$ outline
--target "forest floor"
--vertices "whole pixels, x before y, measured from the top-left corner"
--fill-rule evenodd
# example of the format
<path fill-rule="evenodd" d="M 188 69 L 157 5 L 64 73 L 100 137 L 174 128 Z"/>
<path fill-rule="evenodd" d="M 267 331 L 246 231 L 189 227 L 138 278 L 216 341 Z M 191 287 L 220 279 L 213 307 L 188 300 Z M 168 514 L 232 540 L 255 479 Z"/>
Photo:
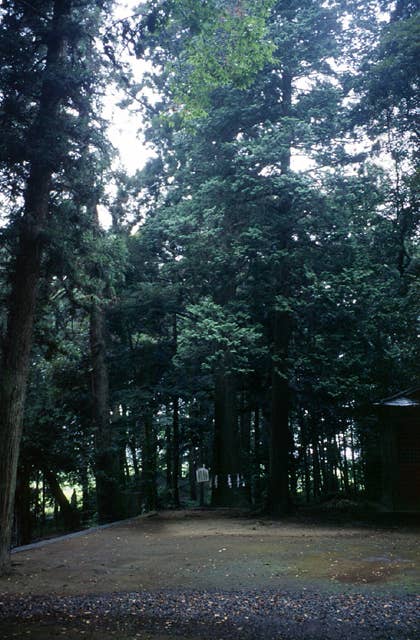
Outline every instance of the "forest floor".
<path fill-rule="evenodd" d="M 0 638 L 26 638 L 35 640 L 88 638 L 92 640 L 169 640 L 174 637 L 180 640 L 337 640 L 416 640 L 420 635 L 420 563 L 419 526 L 376 527 L 372 525 L 332 524 L 294 518 L 278 521 L 219 510 L 165 511 L 153 517 L 140 517 L 109 528 L 99 529 L 74 537 L 65 537 L 13 554 L 13 574 L 0 579 Z"/>

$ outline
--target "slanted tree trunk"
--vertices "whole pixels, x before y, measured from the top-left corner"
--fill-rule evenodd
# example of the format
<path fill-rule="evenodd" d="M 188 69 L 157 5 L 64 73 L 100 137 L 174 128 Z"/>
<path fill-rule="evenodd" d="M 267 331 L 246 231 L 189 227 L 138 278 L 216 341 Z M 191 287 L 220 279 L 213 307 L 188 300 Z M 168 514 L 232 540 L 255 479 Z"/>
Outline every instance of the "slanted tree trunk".
<path fill-rule="evenodd" d="M 60 507 L 60 511 L 63 518 L 65 528 L 68 530 L 74 530 L 80 527 L 80 515 L 76 508 L 75 510 L 63 492 L 56 476 L 56 474 L 47 467 L 44 467 L 43 470 L 45 479 L 49 485 L 50 491 L 56 503 Z"/>
<path fill-rule="evenodd" d="M 58 131 L 57 116 L 63 96 L 64 83 L 58 82 L 57 74 L 63 74 L 66 44 L 66 38 L 64 25 L 72 4 L 70 0 L 55 0 L 50 31 L 45 39 L 48 44 L 44 77 L 37 116 L 28 141 L 32 157 L 29 163 L 27 184 L 24 199 L 24 213 L 18 229 L 19 236 L 17 254 L 14 262 L 9 299 L 7 327 L 4 338 L 0 377 L 0 524 L 0 574 L 7 572 L 10 566 L 10 551 L 17 469 L 21 437 L 33 330 L 45 227 L 48 212 L 51 176 L 54 168 L 51 163 L 51 154 L 44 151 L 55 148 Z"/>

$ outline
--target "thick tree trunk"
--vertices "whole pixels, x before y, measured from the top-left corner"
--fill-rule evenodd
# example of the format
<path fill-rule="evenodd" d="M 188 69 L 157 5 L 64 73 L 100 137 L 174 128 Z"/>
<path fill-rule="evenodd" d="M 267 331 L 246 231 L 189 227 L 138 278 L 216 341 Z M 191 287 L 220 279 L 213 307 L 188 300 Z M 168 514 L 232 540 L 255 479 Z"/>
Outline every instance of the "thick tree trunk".
<path fill-rule="evenodd" d="M 291 439 L 289 429 L 290 393 L 286 367 L 286 360 L 288 352 L 291 332 L 291 319 L 289 314 L 275 309 L 273 313 L 272 389 L 271 394 L 270 442 L 269 455 L 269 510 L 274 515 L 280 515 L 290 512 L 291 505 L 289 485 L 290 445 Z M 292 101 L 292 74 L 285 68 L 282 74 L 282 99 L 281 104 L 283 117 L 287 118 L 291 115 Z M 292 135 L 292 131 L 285 131 L 286 139 L 280 155 L 280 163 L 282 175 L 290 173 Z M 278 275 L 278 279 L 284 293 L 287 289 L 287 269 L 283 268 Z M 287 237 L 283 243 L 287 247 Z"/>
<path fill-rule="evenodd" d="M 30 486 L 31 472 L 31 466 L 26 463 L 19 465 L 19 470 L 17 478 L 17 482 L 15 500 L 15 513 L 16 533 L 15 540 L 17 546 L 29 544 L 31 540 L 33 519 L 31 513 L 31 490 Z"/>
<path fill-rule="evenodd" d="M 288 382 L 284 369 L 284 362 L 287 352 L 290 334 L 290 318 L 288 314 L 275 311 L 273 325 L 273 351 L 272 376 L 271 419 L 269 458 L 270 473 L 269 484 L 269 510 L 274 515 L 280 515 L 290 512 L 291 506 L 289 491 L 289 461 L 290 444 L 289 421 L 290 394 Z"/>
<path fill-rule="evenodd" d="M 240 484 L 240 464 L 239 433 L 236 394 L 236 384 L 232 374 L 221 374 L 216 375 L 215 388 L 215 424 L 213 465 L 214 469 L 212 501 L 213 506 L 238 506 L 246 503 L 246 496 Z"/>
<path fill-rule="evenodd" d="M 261 438 L 260 415 L 260 409 L 258 405 L 254 409 L 254 489 L 253 502 L 257 505 L 261 503 Z"/>
<path fill-rule="evenodd" d="M 64 58 L 66 38 L 63 23 L 72 6 L 70 1 L 56 0 L 49 37 L 45 73 L 41 94 L 38 114 L 28 142 L 31 146 L 33 156 L 30 162 L 24 205 L 24 214 L 20 225 L 18 248 L 12 274 L 7 327 L 3 345 L 0 385 L 0 443 L 1 447 L 0 466 L 0 574 L 8 571 L 10 564 L 10 550 L 17 468 L 19 454 L 35 312 L 40 271 L 44 230 L 48 212 L 50 185 L 53 168 L 48 159 L 49 154 L 42 152 L 50 140 L 52 150 L 56 142 L 57 130 L 55 123 L 61 98 L 57 88 L 57 76 Z"/>
<path fill-rule="evenodd" d="M 157 506 L 157 483 L 156 485 L 157 463 L 156 440 L 153 422 L 153 416 L 151 413 L 145 416 L 144 423 L 144 440 L 143 445 L 142 474 L 142 483 L 144 490 L 144 506 L 147 511 L 151 511 L 156 510 Z"/>
<path fill-rule="evenodd" d="M 241 395 L 240 431 L 240 454 L 241 458 L 240 463 L 241 476 L 240 480 L 244 482 L 244 495 L 249 503 L 251 503 L 252 496 L 251 489 L 251 480 L 252 476 L 251 469 L 251 412 L 246 405 L 247 399 L 244 391 Z"/>
<path fill-rule="evenodd" d="M 172 433 L 173 438 L 172 443 L 172 452 L 173 456 L 172 461 L 172 496 L 174 505 L 176 508 L 180 506 L 179 487 L 180 450 L 180 440 L 179 417 L 179 397 L 173 397 L 173 410 Z"/>
<path fill-rule="evenodd" d="M 116 429 L 110 418 L 109 391 L 108 372 L 106 359 L 105 326 L 104 311 L 97 305 L 93 305 L 90 314 L 90 336 L 92 371 L 92 388 L 95 442 L 95 470 L 98 516 L 100 522 L 104 523 L 117 520 L 124 516 L 120 487 L 120 479 L 121 475 L 118 443 L 114 433 Z"/>

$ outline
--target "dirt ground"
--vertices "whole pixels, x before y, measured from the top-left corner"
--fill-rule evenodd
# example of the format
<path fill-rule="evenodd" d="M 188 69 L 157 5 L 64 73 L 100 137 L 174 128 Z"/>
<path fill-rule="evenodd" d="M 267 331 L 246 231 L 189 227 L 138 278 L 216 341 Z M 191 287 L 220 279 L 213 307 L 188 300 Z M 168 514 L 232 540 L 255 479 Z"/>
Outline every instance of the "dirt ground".
<path fill-rule="evenodd" d="M 220 511 L 195 511 L 161 512 L 151 517 L 142 517 L 114 526 L 59 539 L 13 553 L 13 574 L 0 579 L 0 637 L 9 639 L 26 637 L 35 640 L 88 638 L 92 640 L 181 640 L 281 638 L 302 639 L 393 639 L 415 640 L 420 632 L 416 593 L 420 584 L 419 527 L 377 528 L 370 526 L 330 525 L 295 519 L 276 521 Z"/>
<path fill-rule="evenodd" d="M 115 527 L 103 529 L 77 537 L 59 539 L 48 545 L 13 554 L 13 575 L 0 579 L 0 593 L 41 595 L 51 593 L 64 595 L 161 589 L 192 589 L 291 588 L 312 587 L 332 592 L 349 588 L 415 593 L 420 583 L 420 557 L 419 530 L 414 528 L 378 529 L 367 527 L 339 526 L 239 517 L 232 517 L 224 512 L 198 511 L 163 512 L 153 517 L 141 517 Z"/>

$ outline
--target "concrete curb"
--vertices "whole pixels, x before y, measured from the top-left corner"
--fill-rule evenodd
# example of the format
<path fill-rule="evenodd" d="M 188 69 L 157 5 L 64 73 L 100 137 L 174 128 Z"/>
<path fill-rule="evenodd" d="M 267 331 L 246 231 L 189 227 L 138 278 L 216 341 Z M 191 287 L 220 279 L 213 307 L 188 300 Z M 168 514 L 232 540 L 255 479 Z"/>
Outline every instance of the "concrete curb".
<path fill-rule="evenodd" d="M 28 551 L 33 549 L 42 547 L 49 544 L 90 534 L 105 529 L 127 524 L 143 518 L 149 518 L 153 516 L 158 515 L 157 512 L 150 512 L 150 513 L 140 516 L 93 527 L 68 534 L 47 539 L 26 545 L 16 547 L 11 550 L 11 554 Z"/>

